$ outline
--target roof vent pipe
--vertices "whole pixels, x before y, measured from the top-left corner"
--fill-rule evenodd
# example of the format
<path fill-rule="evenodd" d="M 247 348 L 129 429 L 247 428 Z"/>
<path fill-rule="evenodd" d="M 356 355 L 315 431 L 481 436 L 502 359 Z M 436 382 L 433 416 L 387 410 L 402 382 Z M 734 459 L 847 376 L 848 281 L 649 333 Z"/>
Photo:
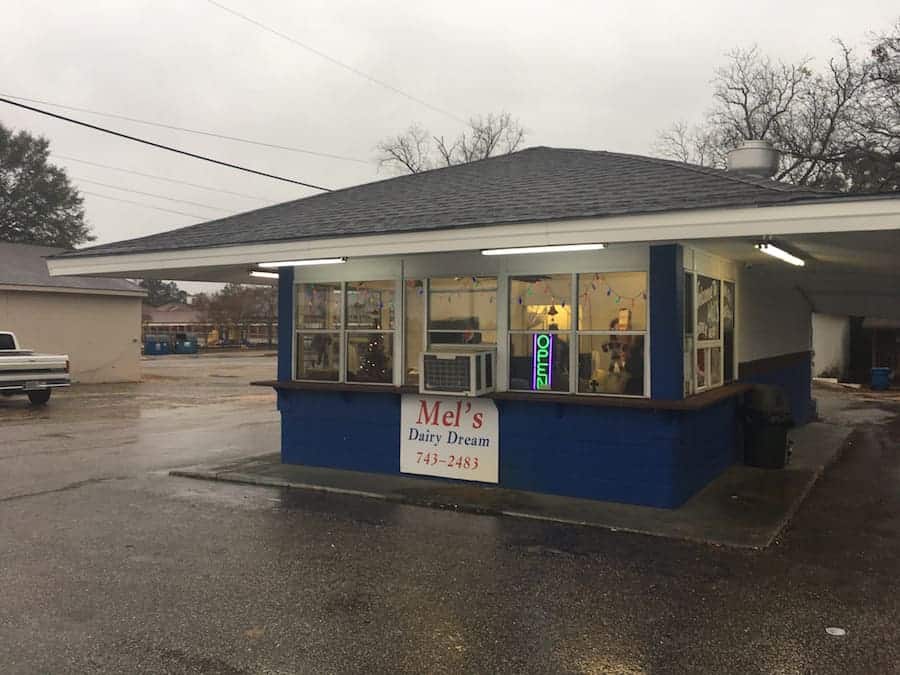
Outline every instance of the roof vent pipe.
<path fill-rule="evenodd" d="M 779 164 L 780 154 L 768 141 L 760 140 L 745 140 L 739 146 L 728 153 L 727 164 L 729 171 L 769 178 L 775 175 Z"/>

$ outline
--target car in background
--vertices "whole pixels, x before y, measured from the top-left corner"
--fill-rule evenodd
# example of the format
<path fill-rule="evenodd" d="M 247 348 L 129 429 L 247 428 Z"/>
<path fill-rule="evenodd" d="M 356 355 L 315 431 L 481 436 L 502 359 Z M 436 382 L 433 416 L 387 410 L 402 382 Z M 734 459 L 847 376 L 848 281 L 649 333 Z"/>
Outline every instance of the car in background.
<path fill-rule="evenodd" d="M 32 405 L 43 405 L 47 403 L 54 388 L 66 387 L 70 386 L 69 360 L 67 355 L 56 355 L 36 354 L 31 350 L 20 348 L 14 333 L 0 331 L 0 395 L 6 397 L 16 395 L 27 395 Z"/>

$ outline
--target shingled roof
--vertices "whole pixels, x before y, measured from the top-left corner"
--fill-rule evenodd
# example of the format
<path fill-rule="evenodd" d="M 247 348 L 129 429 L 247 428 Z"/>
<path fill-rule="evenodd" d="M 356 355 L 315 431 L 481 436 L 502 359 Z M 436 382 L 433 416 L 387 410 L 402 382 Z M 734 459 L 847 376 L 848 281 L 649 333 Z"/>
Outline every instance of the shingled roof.
<path fill-rule="evenodd" d="M 65 254 L 61 257 L 126 254 L 332 237 L 438 230 L 450 228 L 661 212 L 702 208 L 769 206 L 835 195 L 765 179 L 667 160 L 612 152 L 535 147 L 507 155 L 346 188 L 145 237 L 96 246 Z"/>
<path fill-rule="evenodd" d="M 9 286 L 32 288 L 38 290 L 64 289 L 77 291 L 81 290 L 105 292 L 145 294 L 143 289 L 135 283 L 125 279 L 78 276 L 61 276 L 51 277 L 47 267 L 46 258 L 66 252 L 67 249 L 25 244 L 0 242 L 0 287 Z"/>

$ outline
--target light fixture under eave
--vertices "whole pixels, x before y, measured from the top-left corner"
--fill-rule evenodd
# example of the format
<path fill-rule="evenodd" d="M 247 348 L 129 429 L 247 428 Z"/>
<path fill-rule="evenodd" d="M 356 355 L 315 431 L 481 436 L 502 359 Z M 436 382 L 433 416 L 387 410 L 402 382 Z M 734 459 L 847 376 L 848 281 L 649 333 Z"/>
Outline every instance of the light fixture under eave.
<path fill-rule="evenodd" d="M 543 246 L 521 247 L 508 248 L 486 249 L 481 251 L 482 255 L 505 255 L 528 254 L 566 252 L 601 250 L 605 248 L 605 244 L 599 243 L 587 244 L 553 245 Z"/>
<path fill-rule="evenodd" d="M 299 266 L 326 265 L 331 264 L 339 264 L 347 262 L 347 259 L 343 257 L 331 258 L 296 260 L 269 262 L 259 263 L 259 267 L 266 268 L 273 268 Z"/>
<path fill-rule="evenodd" d="M 272 272 L 257 270 L 252 270 L 249 272 L 249 276 L 258 278 L 275 279 L 279 279 L 279 274 L 276 272 Z"/>
<path fill-rule="evenodd" d="M 805 266 L 806 262 L 802 259 L 770 243 L 761 243 L 756 244 L 756 248 L 761 252 L 795 266 Z"/>

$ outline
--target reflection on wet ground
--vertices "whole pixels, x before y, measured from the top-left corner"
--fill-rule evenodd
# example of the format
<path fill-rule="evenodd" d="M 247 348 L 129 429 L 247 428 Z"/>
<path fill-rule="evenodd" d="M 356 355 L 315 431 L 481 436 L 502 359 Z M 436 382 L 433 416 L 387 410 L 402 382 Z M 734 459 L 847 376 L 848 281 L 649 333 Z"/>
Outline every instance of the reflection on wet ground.
<path fill-rule="evenodd" d="M 900 594 L 896 593 L 900 546 L 900 404 L 862 402 L 859 426 L 838 463 L 826 472 L 776 546 L 753 553 L 623 533 L 429 509 L 342 496 L 171 478 L 167 468 L 259 454 L 278 448 L 278 426 L 272 393 L 243 386 L 255 364 L 236 365 L 241 377 L 215 377 L 200 364 L 172 364 L 159 371 L 168 378 L 103 390 L 74 389 L 39 413 L 0 403 L 0 671 L 15 673 L 890 673 L 900 664 Z M 824 632 L 835 625 L 848 631 L 842 638 Z M 218 373 L 235 374 L 220 363 Z"/>

